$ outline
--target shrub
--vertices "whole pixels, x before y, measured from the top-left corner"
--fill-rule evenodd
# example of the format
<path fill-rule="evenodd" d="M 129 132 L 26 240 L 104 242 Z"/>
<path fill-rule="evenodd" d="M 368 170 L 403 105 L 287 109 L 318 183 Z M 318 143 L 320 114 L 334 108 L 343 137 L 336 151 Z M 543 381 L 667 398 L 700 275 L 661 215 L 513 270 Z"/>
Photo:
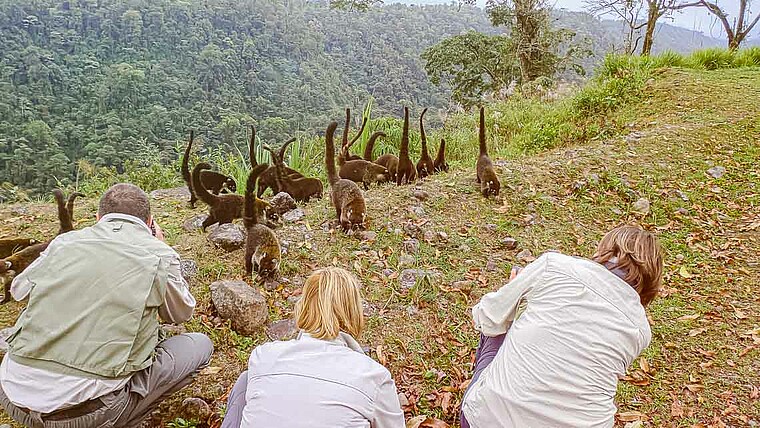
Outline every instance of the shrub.
<path fill-rule="evenodd" d="M 693 52 L 688 59 L 689 65 L 693 68 L 711 70 L 715 70 L 727 68 L 731 68 L 734 64 L 734 52 L 725 49 L 717 48 L 711 48 Z"/>
<path fill-rule="evenodd" d="M 760 66 L 760 47 L 755 46 L 745 49 L 739 51 L 735 53 L 733 65 L 736 67 L 756 67 Z"/>

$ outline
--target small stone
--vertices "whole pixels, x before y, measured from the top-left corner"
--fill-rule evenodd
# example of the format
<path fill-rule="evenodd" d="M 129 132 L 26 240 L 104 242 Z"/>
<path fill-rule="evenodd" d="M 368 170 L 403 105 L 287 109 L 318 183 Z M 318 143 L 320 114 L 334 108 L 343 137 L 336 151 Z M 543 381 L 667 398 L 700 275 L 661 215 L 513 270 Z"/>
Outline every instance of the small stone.
<path fill-rule="evenodd" d="M 457 281 L 453 283 L 452 284 L 452 288 L 459 291 L 469 294 L 472 290 L 474 286 L 473 282 L 471 281 L 463 280 L 465 281 Z"/>
<path fill-rule="evenodd" d="M 288 212 L 297 208 L 296 202 L 294 198 L 289 194 L 284 192 L 280 192 L 271 199 L 270 203 L 272 212 L 280 216 Z"/>
<path fill-rule="evenodd" d="M 633 211 L 644 216 L 649 214 L 651 209 L 651 205 L 649 200 L 645 198 L 639 198 L 632 206 Z"/>
<path fill-rule="evenodd" d="M 523 225 L 525 226 L 529 226 L 535 223 L 536 216 L 532 214 L 527 214 L 523 216 L 521 220 Z"/>
<path fill-rule="evenodd" d="M 623 211 L 618 208 L 613 208 L 612 207 L 611 212 L 616 215 L 621 216 L 623 215 Z"/>
<path fill-rule="evenodd" d="M 635 131 L 626 136 L 625 139 L 626 143 L 632 143 L 636 142 L 641 138 L 643 137 L 643 133 L 636 131 Z"/>
<path fill-rule="evenodd" d="M 586 188 L 587 184 L 585 181 L 581 180 L 577 181 L 575 181 L 572 186 L 572 191 L 576 193 L 580 192 Z"/>
<path fill-rule="evenodd" d="M 24 216 L 29 214 L 29 210 L 27 207 L 19 206 L 15 206 L 11 208 L 11 214 L 14 216 Z"/>
<path fill-rule="evenodd" d="M 406 308 L 406 310 L 407 314 L 411 317 L 415 317 L 415 316 L 419 315 L 420 311 L 416 306 L 411 305 Z"/>
<path fill-rule="evenodd" d="M 200 398 L 191 397 L 186 399 L 182 402 L 182 412 L 183 416 L 189 419 L 201 420 L 202 421 L 208 420 L 212 413 L 211 408 L 207 402 Z"/>
<path fill-rule="evenodd" d="M 524 249 L 516 255 L 516 257 L 517 261 L 524 264 L 528 264 L 536 259 L 532 254 L 530 250 L 526 249 Z"/>
<path fill-rule="evenodd" d="M 377 238 L 377 233 L 373 231 L 363 231 L 358 234 L 359 239 L 363 241 L 375 241 Z"/>
<path fill-rule="evenodd" d="M 712 178 L 717 179 L 721 178 L 726 172 L 726 168 L 722 166 L 715 166 L 707 170 L 707 174 L 712 177 Z"/>
<path fill-rule="evenodd" d="M 436 238 L 437 236 L 435 232 L 428 230 L 429 231 L 425 231 L 423 235 L 423 239 L 427 242 L 433 242 Z"/>
<path fill-rule="evenodd" d="M 492 260 L 489 260 L 486 265 L 485 270 L 488 272 L 493 272 L 497 271 L 498 268 L 497 263 Z"/>
<path fill-rule="evenodd" d="M 185 231 L 190 232 L 196 231 L 201 229 L 203 222 L 208 218 L 208 214 L 201 214 L 193 217 L 185 221 L 182 226 Z"/>
<path fill-rule="evenodd" d="M 390 269 L 384 269 L 382 272 L 385 277 L 390 277 L 394 272 L 394 270 Z"/>
<path fill-rule="evenodd" d="M 301 299 L 301 295 L 292 295 L 287 298 L 287 302 L 292 305 L 295 305 Z"/>
<path fill-rule="evenodd" d="M 416 239 L 411 238 L 413 239 L 408 239 L 403 241 L 402 247 L 404 252 L 408 254 L 415 254 L 419 251 L 420 245 L 419 241 Z"/>
<path fill-rule="evenodd" d="M 442 241 L 448 241 L 448 234 L 442 231 L 438 231 L 437 234 L 438 238 Z"/>
<path fill-rule="evenodd" d="M 498 225 L 494 224 L 490 223 L 492 224 L 487 224 L 485 225 L 486 229 L 487 229 L 492 232 L 496 231 L 498 229 Z"/>
<path fill-rule="evenodd" d="M 374 316 L 378 313 L 378 308 L 374 305 L 373 304 L 366 301 L 367 300 L 362 300 L 363 314 L 366 318 L 368 318 Z"/>
<path fill-rule="evenodd" d="M 458 248 L 461 252 L 465 253 L 469 253 L 471 249 L 469 245 L 465 244 L 461 244 Z"/>
<path fill-rule="evenodd" d="M 296 208 L 287 212 L 282 215 L 282 219 L 287 222 L 295 222 L 301 220 L 305 215 L 304 211 L 300 208 Z"/>
<path fill-rule="evenodd" d="M 686 216 L 687 216 L 690 214 L 688 210 L 685 208 L 682 207 L 675 210 L 675 214 Z"/>
<path fill-rule="evenodd" d="M 266 329 L 267 336 L 272 340 L 288 340 L 294 338 L 298 331 L 295 320 L 291 319 L 286 319 L 284 320 L 277 321 L 269 325 Z"/>
<path fill-rule="evenodd" d="M 509 163 L 507 160 L 499 159 L 494 162 L 494 165 L 501 168 L 505 167 L 509 165 Z"/>
<path fill-rule="evenodd" d="M 419 269 L 404 269 L 401 273 L 399 280 L 401 287 L 405 289 L 409 289 L 413 287 L 420 281 L 426 280 L 431 281 L 440 277 L 440 274 L 432 271 L 428 271 Z"/>
<path fill-rule="evenodd" d="M 428 200 L 430 196 L 428 192 L 421 190 L 418 189 L 413 192 L 413 196 L 420 201 L 424 201 Z"/>
<path fill-rule="evenodd" d="M 403 227 L 405 233 L 413 237 L 418 236 L 422 232 L 420 227 L 413 223 L 405 223 Z"/>
<path fill-rule="evenodd" d="M 403 232 L 403 230 L 398 228 L 394 229 L 393 230 L 393 234 L 396 235 L 401 235 Z"/>
<path fill-rule="evenodd" d="M 403 267 L 404 266 L 411 266 L 415 265 L 416 261 L 415 257 L 408 254 L 404 254 L 399 257 L 399 266 Z"/>
<path fill-rule="evenodd" d="M 685 193 L 680 190 L 675 190 L 674 192 L 681 200 L 685 202 L 689 202 L 690 201 L 689 197 Z"/>
<path fill-rule="evenodd" d="M 601 180 L 599 175 L 596 173 L 592 173 L 588 175 L 588 182 L 593 185 L 597 185 L 599 184 Z"/>
<path fill-rule="evenodd" d="M 425 209 L 420 206 L 414 206 L 409 208 L 409 211 L 413 214 L 418 217 L 424 217 L 425 215 Z"/>
<path fill-rule="evenodd" d="M 191 259 L 183 259 L 180 261 L 181 273 L 184 279 L 189 282 L 197 275 L 198 269 L 197 263 Z"/>
<path fill-rule="evenodd" d="M 267 301 L 260 292 L 242 281 L 217 281 L 210 285 L 212 301 L 220 317 L 226 320 L 231 320 L 233 330 L 244 335 L 255 335 L 266 323 L 268 316 L 268 309 Z"/>
<path fill-rule="evenodd" d="M 398 395 L 398 399 L 400 404 L 402 408 L 410 405 L 410 403 L 407 397 L 404 393 L 399 392 Z"/>
<path fill-rule="evenodd" d="M 279 280 L 273 279 L 267 279 L 264 283 L 263 285 L 266 291 L 272 292 L 273 291 L 277 290 L 281 283 Z"/>
<path fill-rule="evenodd" d="M 189 201 L 190 197 L 190 192 L 186 185 L 181 187 L 172 188 L 166 189 L 161 189 L 155 190 L 150 193 L 150 197 L 153 199 L 175 199 L 180 200 L 185 199 Z"/>
<path fill-rule="evenodd" d="M 504 238 L 501 242 L 501 246 L 508 250 L 515 250 L 518 246 L 518 241 L 515 239 L 511 237 L 506 237 L 508 238 Z"/>
<path fill-rule="evenodd" d="M 209 228 L 210 232 L 207 237 L 208 241 L 220 248 L 228 252 L 231 252 L 240 249 L 245 245 L 246 239 L 246 231 L 242 226 L 228 222 L 227 224 L 215 225 Z"/>

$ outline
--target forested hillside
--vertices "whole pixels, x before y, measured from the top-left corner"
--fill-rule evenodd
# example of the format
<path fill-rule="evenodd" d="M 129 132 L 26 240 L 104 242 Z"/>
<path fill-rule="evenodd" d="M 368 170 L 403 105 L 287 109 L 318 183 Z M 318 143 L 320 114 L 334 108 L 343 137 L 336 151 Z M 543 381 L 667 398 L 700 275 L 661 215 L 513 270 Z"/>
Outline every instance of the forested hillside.
<path fill-rule="evenodd" d="M 173 0 L 94 1 L 26 0 L 0 0 L 0 181 L 45 192 L 55 185 L 71 183 L 76 177 L 75 163 L 82 158 L 97 166 L 122 167 L 130 158 L 144 164 L 165 163 L 176 159 L 176 145 L 191 128 L 198 131 L 207 145 L 230 151 L 235 143 L 242 147 L 247 123 L 256 123 L 264 140 L 279 139 L 300 130 L 312 134 L 348 106 L 360 107 L 372 96 L 375 100 L 375 115 L 398 115 L 400 104 L 440 108 L 449 104 L 446 91 L 429 83 L 419 53 L 444 38 L 467 31 L 495 32 L 483 10 L 468 7 L 387 5 L 362 13 L 331 10 L 323 2 L 258 0 L 186 2 Z M 587 14 L 560 13 L 557 25 L 576 30 L 580 36 L 590 38 L 596 59 L 620 41 L 613 22 L 602 25 Z M 705 40 L 689 31 L 663 27 L 659 49 L 672 47 L 682 51 L 705 45 Z M 668 38 L 673 31 L 681 36 Z"/>

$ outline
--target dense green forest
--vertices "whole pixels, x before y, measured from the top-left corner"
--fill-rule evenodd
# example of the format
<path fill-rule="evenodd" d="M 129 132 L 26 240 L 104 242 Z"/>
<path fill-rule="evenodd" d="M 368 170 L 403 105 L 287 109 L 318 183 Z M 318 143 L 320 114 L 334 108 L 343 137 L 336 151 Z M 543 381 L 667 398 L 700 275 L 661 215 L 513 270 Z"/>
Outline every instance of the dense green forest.
<path fill-rule="evenodd" d="M 375 99 L 373 115 L 398 115 L 401 104 L 439 108 L 451 107 L 447 89 L 430 84 L 419 53 L 445 38 L 468 31 L 497 33 L 482 10 L 468 7 L 391 5 L 373 8 L 367 13 L 330 10 L 325 2 L 256 0 L 195 2 L 175 0 L 75 0 L 0 0 L 0 161 L 0 181 L 39 191 L 71 182 L 77 174 L 76 162 L 83 159 L 94 165 L 121 168 L 131 159 L 143 164 L 168 163 L 177 158 L 177 142 L 184 139 L 189 129 L 197 129 L 207 147 L 233 152 L 245 144 L 246 125 L 256 123 L 264 140 L 280 140 L 296 131 L 314 135 L 347 106 L 359 108 L 371 98 Z M 587 69 L 622 38 L 614 22 L 601 23 L 587 14 L 563 12 L 557 14 L 557 25 L 570 28 L 589 41 L 595 54 L 586 64 Z M 664 26 L 659 47 L 685 51 L 710 44 L 710 39 L 683 29 Z"/>

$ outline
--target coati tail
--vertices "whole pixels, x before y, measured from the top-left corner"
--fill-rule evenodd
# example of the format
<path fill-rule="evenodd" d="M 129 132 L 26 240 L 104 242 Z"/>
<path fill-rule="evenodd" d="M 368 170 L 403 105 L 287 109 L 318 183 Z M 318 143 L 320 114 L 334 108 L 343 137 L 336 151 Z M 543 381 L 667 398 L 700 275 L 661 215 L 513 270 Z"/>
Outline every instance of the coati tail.
<path fill-rule="evenodd" d="M 181 167 L 181 171 L 183 178 L 189 189 L 192 195 L 192 188 L 191 173 L 189 167 L 189 159 L 191 151 L 192 144 L 194 139 L 194 131 L 190 130 L 190 137 L 186 148 L 184 154 L 182 161 Z"/>
<path fill-rule="evenodd" d="M 244 198 L 245 202 L 244 209 L 244 221 L 249 228 L 253 225 L 260 223 L 259 214 L 259 210 L 255 209 L 256 195 L 255 197 L 257 183 L 259 176 L 268 168 L 268 164 L 264 163 L 253 168 L 247 179 Z"/>
<path fill-rule="evenodd" d="M 71 222 L 71 230 L 73 230 L 74 208 L 74 204 L 77 197 L 85 197 L 84 193 L 79 192 L 75 192 L 71 194 L 70 194 L 66 205 L 66 209 L 68 213 L 69 218 Z"/>
<path fill-rule="evenodd" d="M 328 126 L 326 131 L 325 140 L 326 149 L 325 156 L 326 167 L 329 183 L 332 185 L 338 182 L 340 179 L 336 170 L 335 161 L 334 134 L 337 128 L 337 122 L 333 121 Z"/>
<path fill-rule="evenodd" d="M 255 126 L 251 124 L 251 134 L 249 146 L 249 159 L 251 166 L 251 168 L 255 168 L 258 164 L 256 156 L 256 150 L 255 146 L 256 134 Z"/>
<path fill-rule="evenodd" d="M 64 192 L 60 189 L 54 189 L 52 192 L 56 201 L 58 211 L 58 215 L 60 227 L 58 234 L 64 233 L 73 230 L 72 220 L 70 216 L 66 206 L 66 202 Z"/>
<path fill-rule="evenodd" d="M 204 187 L 200 177 L 202 170 L 211 170 L 211 165 L 203 161 L 195 166 L 192 172 L 192 182 L 195 195 L 202 201 L 208 205 L 213 206 L 219 198 L 218 196 L 214 195 Z"/>
<path fill-rule="evenodd" d="M 362 125 L 359 131 L 353 139 L 349 142 L 347 146 L 345 146 L 345 150 L 348 151 L 348 149 L 356 143 L 363 133 L 368 121 L 366 117 L 363 120 Z"/>
<path fill-rule="evenodd" d="M 427 143 L 426 136 L 424 128 L 424 116 L 428 109 L 426 108 L 421 112 L 420 119 L 419 118 L 420 124 L 422 154 L 423 158 L 426 153 L 427 155 Z"/>
<path fill-rule="evenodd" d="M 403 125 L 401 142 L 400 153 L 400 158 L 405 155 L 408 159 L 409 153 L 409 109 L 406 107 L 404 107 L 404 121 Z"/>
<path fill-rule="evenodd" d="M 365 147 L 364 154 L 364 159 L 368 161 L 373 161 L 373 156 L 372 154 L 376 140 L 381 137 L 385 137 L 387 135 L 381 131 L 377 131 L 372 134 L 369 139 Z"/>
<path fill-rule="evenodd" d="M 343 130 L 341 146 L 342 148 L 347 146 L 349 142 L 349 138 L 350 122 L 351 115 L 350 108 L 346 108 L 346 114 L 345 125 Z"/>
<path fill-rule="evenodd" d="M 485 124 L 485 118 L 484 107 L 480 107 L 479 131 L 479 139 L 480 155 L 487 155 L 486 137 Z"/>
<path fill-rule="evenodd" d="M 289 145 L 296 141 L 296 140 L 295 136 L 284 143 L 279 150 L 278 157 L 279 162 L 284 163 L 284 157 L 285 151 Z"/>

